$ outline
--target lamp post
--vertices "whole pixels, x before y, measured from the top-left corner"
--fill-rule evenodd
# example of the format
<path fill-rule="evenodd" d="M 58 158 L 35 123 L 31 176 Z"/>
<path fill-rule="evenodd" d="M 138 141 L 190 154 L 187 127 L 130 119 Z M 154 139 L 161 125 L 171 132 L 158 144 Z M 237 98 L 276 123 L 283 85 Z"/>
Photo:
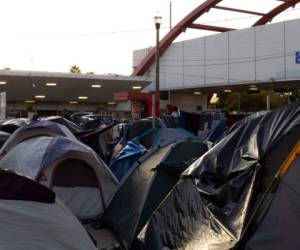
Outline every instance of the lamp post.
<path fill-rule="evenodd" d="M 156 51 L 155 55 L 156 63 L 156 79 L 155 92 L 153 96 L 152 94 L 152 118 L 153 116 L 152 123 L 152 127 L 155 128 L 156 109 L 156 95 L 160 96 L 159 95 L 159 56 L 159 34 L 160 26 L 162 21 L 162 17 L 160 16 L 156 16 L 154 17 L 156 32 Z"/>

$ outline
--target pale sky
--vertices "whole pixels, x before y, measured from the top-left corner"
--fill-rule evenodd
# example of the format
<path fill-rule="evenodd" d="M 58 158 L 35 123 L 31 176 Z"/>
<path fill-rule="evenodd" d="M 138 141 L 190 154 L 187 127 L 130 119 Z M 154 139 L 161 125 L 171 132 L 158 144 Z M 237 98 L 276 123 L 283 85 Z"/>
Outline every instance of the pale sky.
<path fill-rule="evenodd" d="M 31 70 L 68 72 L 71 65 L 75 64 L 79 66 L 83 73 L 91 71 L 101 74 L 112 73 L 130 75 L 132 71 L 132 50 L 153 46 L 155 42 L 155 34 L 153 17 L 158 14 L 162 16 L 163 20 L 161 32 L 162 37 L 169 29 L 169 0 L 40 0 L 0 0 L 0 7 L 1 11 L 0 20 L 1 26 L 0 69 L 8 67 L 14 70 Z M 197 23 L 216 25 L 227 27 L 241 28 L 255 22 L 255 17 L 244 14 L 212 10 L 199 19 Z M 263 12 L 278 5 L 279 1 L 273 0 L 224 0 L 220 5 L 240 8 Z M 204 0 L 172 0 L 172 20 L 173 26 L 200 4 Z M 300 4 L 292 11 L 290 10 L 276 18 L 273 22 L 291 19 L 300 18 Z M 213 33 L 189 29 L 177 39 L 184 40 Z"/>

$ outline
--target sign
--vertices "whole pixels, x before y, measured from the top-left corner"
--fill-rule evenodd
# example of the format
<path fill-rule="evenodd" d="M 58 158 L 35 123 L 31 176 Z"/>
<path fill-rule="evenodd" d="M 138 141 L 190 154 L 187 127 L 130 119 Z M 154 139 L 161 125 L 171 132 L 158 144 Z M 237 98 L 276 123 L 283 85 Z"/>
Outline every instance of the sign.
<path fill-rule="evenodd" d="M 295 58 L 296 64 L 300 64 L 300 51 L 298 51 L 297 53 L 296 51 Z"/>
<path fill-rule="evenodd" d="M 0 95 L 0 120 L 2 120 L 2 121 L 6 119 L 6 92 L 1 92 Z"/>

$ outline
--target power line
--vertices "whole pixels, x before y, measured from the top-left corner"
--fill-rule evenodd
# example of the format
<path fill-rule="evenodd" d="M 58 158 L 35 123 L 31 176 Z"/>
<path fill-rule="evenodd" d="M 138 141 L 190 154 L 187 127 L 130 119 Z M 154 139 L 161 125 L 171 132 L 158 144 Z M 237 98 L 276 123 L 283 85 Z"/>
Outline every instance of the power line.
<path fill-rule="evenodd" d="M 65 38 L 84 37 L 98 36 L 105 35 L 114 35 L 130 33 L 147 32 L 149 32 L 155 30 L 155 28 L 144 28 L 142 29 L 134 29 L 126 30 L 112 31 L 100 32 L 86 33 L 63 35 L 65 34 L 58 35 L 39 35 L 35 37 L 38 37 L 47 39 L 50 38 Z M 203 22 L 203 24 L 210 24 L 222 22 L 235 21 L 246 19 L 254 18 L 258 18 L 256 16 L 250 15 L 245 15 L 247 16 L 232 18 L 215 20 L 206 22 Z M 289 9 L 284 12 L 295 11 L 296 11 L 300 10 L 300 8 L 296 8 L 292 9 Z M 164 30 L 169 30 L 169 27 L 163 27 L 162 25 L 161 29 Z"/>

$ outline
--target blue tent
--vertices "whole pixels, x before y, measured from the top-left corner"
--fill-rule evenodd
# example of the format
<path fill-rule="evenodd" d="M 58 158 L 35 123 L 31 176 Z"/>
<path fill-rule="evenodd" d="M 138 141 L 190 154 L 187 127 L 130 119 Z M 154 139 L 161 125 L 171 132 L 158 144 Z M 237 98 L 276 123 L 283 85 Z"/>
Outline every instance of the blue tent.
<path fill-rule="evenodd" d="M 147 150 L 145 147 L 135 140 L 133 140 L 128 142 L 115 159 L 110 166 L 111 171 L 113 172 L 118 179 L 120 181 L 134 164 Z"/>

